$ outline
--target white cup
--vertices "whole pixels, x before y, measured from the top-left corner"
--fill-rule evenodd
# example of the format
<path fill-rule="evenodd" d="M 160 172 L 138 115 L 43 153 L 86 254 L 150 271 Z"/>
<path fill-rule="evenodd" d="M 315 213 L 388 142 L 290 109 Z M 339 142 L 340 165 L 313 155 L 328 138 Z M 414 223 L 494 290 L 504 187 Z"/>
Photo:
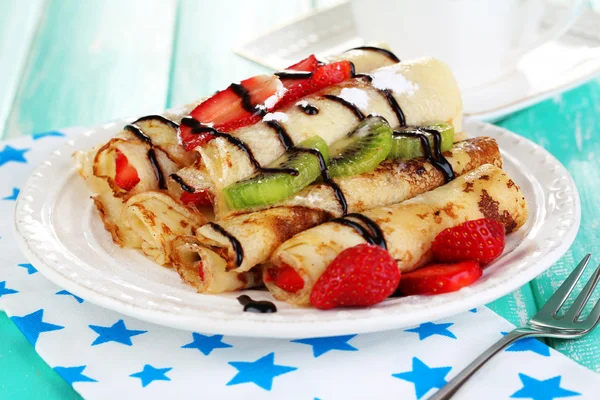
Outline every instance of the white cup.
<path fill-rule="evenodd" d="M 511 71 L 522 56 L 532 49 L 564 33 L 573 24 L 586 0 L 561 0 L 558 8 L 553 0 L 351 0 L 353 12 L 358 33 L 366 42 L 381 41 L 389 43 L 393 51 L 401 60 L 428 55 L 440 59 L 450 65 L 462 89 L 467 89 L 479 86 L 494 80 Z"/>

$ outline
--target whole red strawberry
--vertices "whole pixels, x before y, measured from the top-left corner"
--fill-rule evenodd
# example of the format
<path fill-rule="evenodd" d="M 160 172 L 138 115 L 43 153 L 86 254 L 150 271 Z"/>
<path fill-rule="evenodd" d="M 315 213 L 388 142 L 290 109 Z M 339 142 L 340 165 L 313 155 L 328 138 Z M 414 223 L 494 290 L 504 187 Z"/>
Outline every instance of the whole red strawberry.
<path fill-rule="evenodd" d="M 394 292 L 399 283 L 401 274 L 395 261 L 388 252 L 380 247 L 369 244 L 361 244 L 345 250 L 334 259 L 314 285 L 310 298 L 312 305 L 320 309 L 329 309 L 342 306 L 369 306 L 383 301 Z"/>
<path fill-rule="evenodd" d="M 464 261 L 477 261 L 482 267 L 490 263 L 502 254 L 505 246 L 505 228 L 500 222 L 490 219 L 485 218 L 481 219 L 468 221 L 453 227 L 445 229 L 437 235 L 432 245 L 432 250 L 434 259 L 440 262 L 447 263 L 454 263 Z"/>

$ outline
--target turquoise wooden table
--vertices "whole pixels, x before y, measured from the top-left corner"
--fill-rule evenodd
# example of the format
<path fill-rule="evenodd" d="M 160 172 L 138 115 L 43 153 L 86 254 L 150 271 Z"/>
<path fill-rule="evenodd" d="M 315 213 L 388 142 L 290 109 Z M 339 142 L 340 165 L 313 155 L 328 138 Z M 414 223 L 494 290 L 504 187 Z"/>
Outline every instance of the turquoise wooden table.
<path fill-rule="evenodd" d="M 90 126 L 126 115 L 140 115 L 187 102 L 248 76 L 264 72 L 263 68 L 232 54 L 231 49 L 237 42 L 322 4 L 309 0 L 281 2 L 274 0 L 255 2 L 228 0 L 213 1 L 175 0 L 0 0 L 0 138 L 8 138 L 75 125 Z M 594 81 L 511 116 L 498 124 L 538 142 L 556 156 L 570 171 L 579 189 L 582 203 L 582 225 L 574 245 L 550 270 L 517 291 L 490 304 L 490 308 L 517 325 L 524 323 L 550 295 L 585 253 L 593 252 L 596 263 L 600 262 L 600 200 L 597 189 L 600 184 L 600 79 Z M 4 313 L 0 313 L 0 398 L 30 398 L 65 399 L 79 397 L 39 356 Z M 600 372 L 600 330 L 583 339 L 571 342 L 550 342 L 552 346 L 590 369 Z"/>

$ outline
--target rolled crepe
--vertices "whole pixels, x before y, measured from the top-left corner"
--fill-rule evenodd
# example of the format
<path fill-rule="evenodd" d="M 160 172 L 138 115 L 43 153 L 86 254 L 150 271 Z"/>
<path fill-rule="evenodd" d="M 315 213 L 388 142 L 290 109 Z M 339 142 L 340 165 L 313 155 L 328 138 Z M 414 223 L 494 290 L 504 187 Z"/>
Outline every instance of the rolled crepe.
<path fill-rule="evenodd" d="M 218 225 L 208 224 L 201 227 L 196 231 L 197 238 L 194 249 L 196 256 L 186 258 L 193 261 L 191 264 L 180 263 L 177 268 L 180 273 L 185 272 L 188 283 L 190 274 L 198 275 L 196 260 L 202 258 L 204 271 L 221 271 L 225 269 L 234 273 L 251 270 L 258 265 L 268 261 L 272 253 L 277 247 L 296 233 L 323 222 L 340 213 L 334 200 L 328 199 L 330 189 L 315 185 L 286 205 L 242 215 L 226 218 L 218 221 Z M 371 208 L 402 201 L 438 187 L 444 183 L 443 174 L 424 159 L 387 161 L 372 172 L 358 176 L 339 178 L 335 180 L 345 193 L 350 212 L 358 212 Z M 455 144 L 451 151 L 444 153 L 457 175 L 468 172 L 486 163 L 496 164 L 499 168 L 502 164 L 498 146 L 492 138 L 479 137 Z M 241 262 L 239 256 L 240 248 L 242 253 Z M 308 207 L 296 205 L 305 203 Z M 224 235 L 222 231 L 236 239 Z M 202 292 L 202 287 L 195 285 Z M 230 285 L 229 290 L 236 289 Z"/>
<path fill-rule="evenodd" d="M 154 190 L 173 188 L 180 191 L 179 186 L 169 179 L 169 175 L 184 167 L 192 164 L 199 156 L 193 152 L 186 152 L 178 142 L 176 121 L 180 120 L 188 111 L 186 108 L 183 114 L 167 114 L 169 117 L 153 116 L 144 117 L 133 123 L 134 127 L 124 129 L 113 139 L 88 151 L 76 152 L 74 156 L 79 173 L 85 179 L 88 186 L 95 194 L 93 199 L 107 230 L 111 233 L 114 242 L 124 247 L 138 247 L 142 244 L 140 238 L 124 224 L 121 215 L 126 200 L 136 194 Z M 138 175 L 139 181 L 131 190 L 123 190 L 115 182 L 117 152 L 123 153 L 129 164 L 134 167 Z"/>
<path fill-rule="evenodd" d="M 300 107 L 293 105 L 265 116 L 262 122 L 229 133 L 245 144 L 257 162 L 264 167 L 286 152 L 285 148 L 272 125 L 275 120 L 286 132 L 293 143 L 298 143 L 317 134 L 330 144 L 340 139 L 355 127 L 361 115 L 377 114 L 386 118 L 392 126 L 400 125 L 399 117 L 390 103 L 396 102 L 401 109 L 407 125 L 421 125 L 435 121 L 453 123 L 457 141 L 461 138 L 462 108 L 460 93 L 456 82 L 448 66 L 434 58 L 422 58 L 416 60 L 399 63 L 378 69 L 371 74 L 372 80 L 356 78 L 328 88 L 322 92 L 304 98 L 303 102 L 317 107 L 320 111 L 315 115 L 307 115 Z M 204 145 L 196 148 L 202 155 L 203 167 L 192 174 L 205 175 L 200 181 L 213 182 L 208 189 L 214 190 L 217 197 L 216 214 L 220 214 L 221 200 L 219 194 L 223 187 L 252 175 L 257 170 L 247 153 L 223 137 L 217 137 Z M 347 103 L 337 101 L 328 96 L 337 96 Z M 205 186 L 194 189 L 207 189 Z"/>
<path fill-rule="evenodd" d="M 444 184 L 445 180 L 443 174 L 431 164 L 422 158 L 406 160 L 387 160 L 380 164 L 374 171 L 362 174 L 333 179 L 343 192 L 348 206 L 348 212 L 355 212 L 380 206 L 398 203 L 417 194 L 426 192 Z M 444 152 L 445 156 L 452 166 L 456 175 L 463 174 L 485 164 L 493 164 L 501 168 L 502 161 L 499 149 L 495 139 L 488 137 L 478 137 L 455 143 L 450 151 Z M 323 210 L 336 217 L 343 216 L 343 210 L 331 187 L 324 183 L 314 183 L 283 202 L 268 206 L 294 207 L 298 206 Z M 260 210 L 258 208 L 250 210 L 241 210 L 229 213 L 228 216 Z"/>
<path fill-rule="evenodd" d="M 169 265 L 171 261 L 171 243 L 177 236 L 192 235 L 196 228 L 206 223 L 206 217 L 199 211 L 193 207 L 187 207 L 175 200 L 166 193 L 155 191 L 148 191 L 131 196 L 126 202 L 121 216 L 124 226 L 133 231 L 141 239 L 140 248 L 149 258 L 162 265 Z"/>
<path fill-rule="evenodd" d="M 502 222 L 508 234 L 519 228 L 526 222 L 528 213 L 527 204 L 520 189 L 508 176 L 504 171 L 493 165 L 483 165 L 475 170 L 443 186 L 396 205 L 372 209 L 362 214 L 380 227 L 388 250 L 397 263 L 402 272 L 411 271 L 431 261 L 431 245 L 437 234 L 443 230 L 468 220 L 483 218 L 490 218 Z M 286 292 L 269 281 L 265 283 L 275 298 L 299 305 L 308 305 L 312 287 L 327 267 L 340 252 L 356 245 L 366 242 L 365 238 L 353 228 L 337 222 L 328 222 L 299 234 L 282 244 L 273 254 L 269 268 L 292 267 L 304 280 L 304 287 L 296 293 Z M 347 219 L 361 224 L 366 227 L 359 219 L 347 217 Z"/>
<path fill-rule="evenodd" d="M 260 268 L 256 268 L 246 272 L 242 272 L 228 271 L 223 264 L 216 262 L 212 264 L 216 267 L 209 269 L 204 269 L 202 266 L 205 260 L 211 260 L 215 253 L 211 252 L 204 252 L 204 250 L 199 248 L 199 244 L 197 240 L 194 236 L 179 236 L 172 242 L 173 254 L 173 264 L 176 270 L 184 281 L 196 288 L 199 293 L 206 293 L 215 294 L 256 287 L 262 285 L 262 274 Z M 203 254 L 204 258 L 201 260 L 199 254 Z"/>
<path fill-rule="evenodd" d="M 238 290 L 259 282 L 255 279 L 240 279 L 246 273 L 261 276 L 260 268 L 253 268 L 252 260 L 267 260 L 278 244 L 298 233 L 313 227 L 326 219 L 326 212 L 298 207 L 290 208 L 274 208 L 257 213 L 246 214 L 229 220 L 221 220 L 217 224 L 211 223 L 198 228 L 207 234 L 200 239 L 181 238 L 173 244 L 174 254 L 173 258 L 175 267 L 183 280 L 193 285 L 199 292 L 216 293 Z M 244 263 L 242 268 L 235 263 L 242 256 Z"/>

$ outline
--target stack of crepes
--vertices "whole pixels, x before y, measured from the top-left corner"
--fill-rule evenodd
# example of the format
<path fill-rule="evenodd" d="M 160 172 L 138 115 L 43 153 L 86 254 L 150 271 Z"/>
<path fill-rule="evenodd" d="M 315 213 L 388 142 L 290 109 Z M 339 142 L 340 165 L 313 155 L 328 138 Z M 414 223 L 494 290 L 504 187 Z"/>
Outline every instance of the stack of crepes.
<path fill-rule="evenodd" d="M 364 48 L 349 51 L 329 61 L 330 65 L 351 61 L 351 75 L 278 106 L 280 100 L 292 91 L 285 82 L 310 78 L 318 74 L 283 73 L 275 94 L 260 104 L 251 104 L 257 111 L 244 124 L 223 129 L 216 121 L 199 119 L 198 107 L 206 109 L 208 100 L 189 107 L 178 115 L 146 117 L 126 127 L 115 139 L 86 153 L 77 154 L 81 174 L 95 193 L 94 200 L 106 226 L 120 246 L 139 248 L 161 265 L 172 265 L 182 278 L 202 293 L 219 293 L 266 285 L 276 298 L 300 305 L 308 304 L 312 286 L 330 262 L 343 250 L 360 243 L 380 241 L 390 252 L 403 272 L 415 269 L 429 262 L 431 242 L 439 231 L 464 221 L 485 217 L 500 221 L 509 233 L 517 229 L 527 220 L 527 206 L 518 186 L 501 170 L 502 162 L 498 146 L 491 137 L 467 138 L 462 129 L 462 105 L 459 89 L 449 68 L 437 59 L 425 58 L 400 62 L 392 53 L 376 48 Z M 242 208 L 233 208 L 222 193 L 230 185 L 253 177 L 295 145 L 318 135 L 328 146 L 346 139 L 365 116 L 382 119 L 393 128 L 430 126 L 435 123 L 445 123 L 452 132 L 450 147 L 442 154 L 431 141 L 423 145 L 424 158 L 388 158 L 369 171 L 354 175 L 317 180 L 283 200 Z M 270 277 L 292 269 L 304 282 L 292 291 L 281 289 Z M 243 83 L 231 87 L 247 110 L 254 96 L 243 91 Z"/>

